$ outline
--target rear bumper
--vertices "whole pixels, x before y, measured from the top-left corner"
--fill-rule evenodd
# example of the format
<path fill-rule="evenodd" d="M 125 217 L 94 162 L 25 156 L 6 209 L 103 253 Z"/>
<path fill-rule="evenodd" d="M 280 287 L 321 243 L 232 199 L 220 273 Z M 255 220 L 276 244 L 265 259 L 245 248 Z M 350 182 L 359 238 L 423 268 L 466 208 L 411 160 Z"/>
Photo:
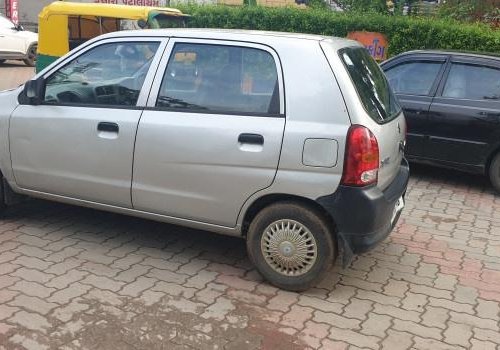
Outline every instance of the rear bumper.
<path fill-rule="evenodd" d="M 340 186 L 334 194 L 318 198 L 318 203 L 329 212 L 336 224 L 340 253 L 343 259 L 343 265 L 347 266 L 352 259 L 353 255 L 363 253 L 370 250 L 387 237 L 398 221 L 401 210 L 392 221 L 394 209 L 399 198 L 404 197 L 409 179 L 409 169 L 408 162 L 403 158 L 398 174 L 390 185 L 383 191 L 375 186 L 363 188 L 358 187 Z"/>

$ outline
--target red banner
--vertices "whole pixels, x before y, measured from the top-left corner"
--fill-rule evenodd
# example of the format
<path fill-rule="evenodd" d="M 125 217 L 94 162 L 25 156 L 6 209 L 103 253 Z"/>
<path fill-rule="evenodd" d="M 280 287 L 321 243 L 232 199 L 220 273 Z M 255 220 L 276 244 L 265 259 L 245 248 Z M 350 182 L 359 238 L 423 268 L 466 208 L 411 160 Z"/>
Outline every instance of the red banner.
<path fill-rule="evenodd" d="M 6 13 L 7 17 L 11 19 L 11 21 L 18 25 L 19 21 L 19 13 L 18 0 L 5 0 L 5 5 Z"/>

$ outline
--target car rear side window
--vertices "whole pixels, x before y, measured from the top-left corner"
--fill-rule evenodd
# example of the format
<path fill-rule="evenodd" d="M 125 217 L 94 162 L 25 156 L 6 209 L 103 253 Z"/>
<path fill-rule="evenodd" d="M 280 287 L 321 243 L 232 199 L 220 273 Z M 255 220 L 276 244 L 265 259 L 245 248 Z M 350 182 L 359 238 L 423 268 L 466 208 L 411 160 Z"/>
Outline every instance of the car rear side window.
<path fill-rule="evenodd" d="M 443 92 L 443 97 L 458 98 L 476 100 L 500 100 L 500 69 L 489 67 L 476 65 L 460 64 L 453 63 L 451 67 Z"/>
<path fill-rule="evenodd" d="M 385 73 L 393 90 L 397 93 L 412 95 L 428 96 L 443 65 L 441 62 L 424 62 L 416 61 L 414 62 L 408 62 L 389 68 Z"/>
<path fill-rule="evenodd" d="M 167 66 L 156 104 L 158 108 L 180 110 L 185 111 L 239 114 L 274 115 L 279 115 L 280 111 L 278 76 L 274 58 L 268 51 L 246 47 L 204 44 L 180 43 L 175 45 Z"/>
<path fill-rule="evenodd" d="M 364 108 L 372 119 L 379 123 L 387 122 L 395 118 L 400 113 L 401 108 L 384 74 L 372 57 L 369 54 L 367 50 L 361 47 L 353 47 L 340 50 L 340 56 L 349 74 L 358 94 Z"/>

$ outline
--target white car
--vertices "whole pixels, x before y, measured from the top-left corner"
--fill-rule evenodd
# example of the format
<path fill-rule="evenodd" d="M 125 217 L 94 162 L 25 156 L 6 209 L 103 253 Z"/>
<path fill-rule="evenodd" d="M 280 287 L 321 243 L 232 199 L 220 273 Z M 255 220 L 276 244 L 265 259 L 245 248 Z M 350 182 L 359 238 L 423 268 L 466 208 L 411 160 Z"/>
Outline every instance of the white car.
<path fill-rule="evenodd" d="M 36 61 L 38 36 L 37 34 L 26 30 L 21 26 L 15 24 L 5 17 L 0 14 L 0 64 L 7 60 L 23 60 L 27 66 L 34 66 Z"/>

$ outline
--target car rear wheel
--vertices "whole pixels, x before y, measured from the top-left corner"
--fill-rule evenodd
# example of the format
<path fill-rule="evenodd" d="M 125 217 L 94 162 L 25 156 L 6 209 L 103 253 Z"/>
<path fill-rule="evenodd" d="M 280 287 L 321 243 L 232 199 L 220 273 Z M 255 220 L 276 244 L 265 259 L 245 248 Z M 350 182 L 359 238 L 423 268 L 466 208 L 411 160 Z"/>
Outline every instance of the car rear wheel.
<path fill-rule="evenodd" d="M 500 193 L 500 152 L 495 155 L 490 164 L 489 171 L 489 178 L 492 185 L 496 191 Z"/>
<path fill-rule="evenodd" d="M 37 51 L 37 47 L 36 45 L 32 45 L 28 50 L 27 54 L 27 58 L 23 60 L 26 65 L 32 67 L 34 67 L 36 63 Z"/>
<path fill-rule="evenodd" d="M 260 273 L 272 284 L 280 288 L 293 291 L 303 291 L 315 285 L 322 279 L 333 263 L 335 256 L 335 249 L 332 233 L 321 216 L 313 210 L 301 205 L 290 202 L 284 202 L 271 205 L 259 212 L 250 225 L 247 237 L 247 248 L 249 256 Z"/>

